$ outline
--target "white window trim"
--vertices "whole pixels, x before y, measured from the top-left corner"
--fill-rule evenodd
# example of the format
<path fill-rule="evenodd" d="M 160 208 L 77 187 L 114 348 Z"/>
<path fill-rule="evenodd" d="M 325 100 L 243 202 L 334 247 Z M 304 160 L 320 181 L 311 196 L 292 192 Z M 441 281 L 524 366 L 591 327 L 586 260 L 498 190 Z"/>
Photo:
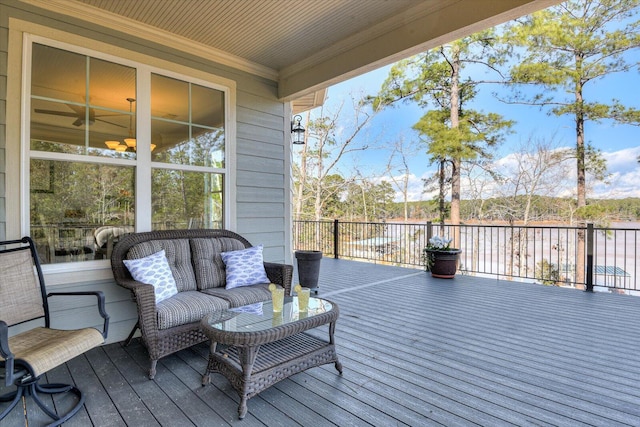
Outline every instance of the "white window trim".
<path fill-rule="evenodd" d="M 51 29 L 19 20 L 11 20 L 11 27 L 27 27 L 31 31 L 22 30 L 22 59 L 20 147 L 19 151 L 20 163 L 19 215 L 21 236 L 29 233 L 29 206 L 30 202 L 28 165 L 31 158 L 57 159 L 58 153 L 38 154 L 31 154 L 29 141 L 30 137 L 29 120 L 30 116 L 31 50 L 32 43 L 38 43 L 105 60 L 136 68 L 137 84 L 138 113 L 136 117 L 136 128 L 139 136 L 150 135 L 150 82 L 152 73 L 179 79 L 224 92 L 225 110 L 225 168 L 207 168 L 195 166 L 174 165 L 152 162 L 150 152 L 139 152 L 136 160 L 97 158 L 86 156 L 60 156 L 58 159 L 119 165 L 136 165 L 136 231 L 151 231 L 151 185 L 142 185 L 142 182 L 151 183 L 151 168 L 165 168 L 224 173 L 224 228 L 234 230 L 236 226 L 235 167 L 236 149 L 236 85 L 235 81 L 153 57 L 60 31 L 53 31 L 56 37 L 52 38 Z M 109 268 L 109 260 L 86 261 L 43 265 L 44 273 L 52 273 Z M 48 37 L 39 35 L 44 28 Z"/>

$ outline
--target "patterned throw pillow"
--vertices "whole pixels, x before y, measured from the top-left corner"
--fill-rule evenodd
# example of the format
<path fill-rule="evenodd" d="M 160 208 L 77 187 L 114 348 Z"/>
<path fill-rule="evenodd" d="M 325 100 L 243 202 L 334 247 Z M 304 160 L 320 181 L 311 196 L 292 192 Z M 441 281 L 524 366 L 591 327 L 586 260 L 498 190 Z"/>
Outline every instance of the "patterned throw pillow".
<path fill-rule="evenodd" d="M 225 289 L 230 289 L 238 287 L 269 283 L 263 263 L 263 245 L 258 246 L 236 251 L 224 252 L 220 254 L 225 265 L 226 273 L 226 284 Z"/>
<path fill-rule="evenodd" d="M 134 280 L 154 286 L 156 304 L 178 293 L 175 280 L 165 255 L 165 251 L 162 250 L 143 258 L 128 260 L 122 260 L 130 272 Z"/>

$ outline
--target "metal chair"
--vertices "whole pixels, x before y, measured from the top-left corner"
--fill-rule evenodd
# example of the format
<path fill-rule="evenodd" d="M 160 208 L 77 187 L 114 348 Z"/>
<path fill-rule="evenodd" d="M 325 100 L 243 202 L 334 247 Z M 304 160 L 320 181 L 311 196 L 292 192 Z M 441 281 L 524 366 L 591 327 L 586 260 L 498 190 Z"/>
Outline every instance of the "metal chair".
<path fill-rule="evenodd" d="M 59 384 L 41 384 L 40 380 L 44 374 L 91 349 L 104 343 L 108 333 L 109 317 L 105 310 L 105 299 L 102 291 L 88 292 L 71 292 L 47 293 L 35 245 L 29 236 L 18 240 L 0 242 L 0 372 L 3 367 L 6 387 L 15 386 L 16 390 L 0 396 L 0 402 L 11 402 L 0 414 L 0 423 L 20 401 L 30 396 L 40 409 L 54 420 L 49 426 L 57 426 L 68 420 L 80 410 L 84 403 L 84 396 L 80 390 L 73 385 Z M 102 332 L 92 327 L 74 330 L 51 329 L 48 297 L 69 296 L 73 295 L 90 296 L 97 296 L 99 313 L 104 322 Z M 59 393 L 73 393 L 78 400 L 71 409 L 63 414 L 58 414 L 48 407 L 42 399 L 41 394 L 56 394 Z"/>

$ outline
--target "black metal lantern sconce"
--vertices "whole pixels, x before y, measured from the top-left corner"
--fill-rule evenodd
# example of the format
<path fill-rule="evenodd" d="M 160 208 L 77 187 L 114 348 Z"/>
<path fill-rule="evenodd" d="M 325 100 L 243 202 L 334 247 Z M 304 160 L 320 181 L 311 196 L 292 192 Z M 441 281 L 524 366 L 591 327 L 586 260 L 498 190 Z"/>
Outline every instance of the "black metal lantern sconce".
<path fill-rule="evenodd" d="M 305 144 L 304 138 L 305 128 L 301 125 L 302 117 L 299 115 L 295 115 L 291 123 L 291 131 L 293 135 L 292 138 L 292 143 L 298 145 Z"/>

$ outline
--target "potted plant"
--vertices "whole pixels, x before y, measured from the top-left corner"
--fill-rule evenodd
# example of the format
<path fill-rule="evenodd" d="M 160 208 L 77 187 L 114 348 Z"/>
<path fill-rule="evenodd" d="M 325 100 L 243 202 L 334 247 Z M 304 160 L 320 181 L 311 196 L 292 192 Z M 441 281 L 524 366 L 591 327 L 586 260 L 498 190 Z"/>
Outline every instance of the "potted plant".
<path fill-rule="evenodd" d="M 427 246 L 424 248 L 422 256 L 425 270 L 431 272 L 432 277 L 441 278 L 453 278 L 457 270 L 461 250 L 456 248 L 451 248 L 450 246 L 452 239 L 439 236 L 433 236 L 428 242 Z"/>

